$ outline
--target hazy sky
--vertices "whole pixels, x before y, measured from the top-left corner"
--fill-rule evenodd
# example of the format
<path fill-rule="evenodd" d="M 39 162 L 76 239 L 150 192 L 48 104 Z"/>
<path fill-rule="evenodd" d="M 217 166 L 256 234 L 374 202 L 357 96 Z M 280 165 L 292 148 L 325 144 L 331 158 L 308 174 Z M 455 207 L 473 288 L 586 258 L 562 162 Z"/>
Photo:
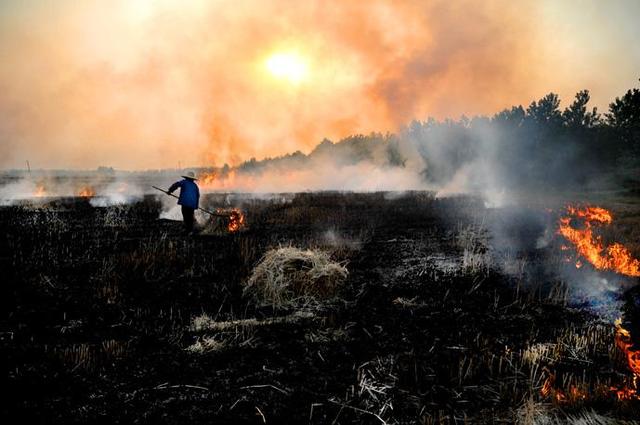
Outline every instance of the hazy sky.
<path fill-rule="evenodd" d="M 603 111 L 612 99 L 640 83 L 640 0 L 522 1 L 431 0 L 417 1 L 372 0 L 296 1 L 260 0 L 1 0 L 0 7 L 0 168 L 22 167 L 27 158 L 37 168 L 93 168 L 101 164 L 129 169 L 173 167 L 181 165 L 218 165 L 301 150 L 307 152 L 325 136 L 335 141 L 349 134 L 394 130 L 411 120 L 491 114 L 514 104 L 525 104 L 553 90 L 567 102 L 581 88 L 591 89 L 593 102 Z"/>

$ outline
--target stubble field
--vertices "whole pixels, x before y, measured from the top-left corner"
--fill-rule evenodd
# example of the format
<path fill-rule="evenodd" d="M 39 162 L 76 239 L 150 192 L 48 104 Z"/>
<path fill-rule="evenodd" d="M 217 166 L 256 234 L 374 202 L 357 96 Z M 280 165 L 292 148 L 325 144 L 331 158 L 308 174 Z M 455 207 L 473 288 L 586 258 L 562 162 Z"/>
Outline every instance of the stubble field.
<path fill-rule="evenodd" d="M 616 327 L 592 314 L 587 301 L 576 301 L 565 274 L 553 272 L 564 267 L 563 241 L 552 231 L 557 213 L 541 208 L 487 209 L 479 199 L 468 197 L 437 198 L 426 192 L 356 194 L 327 192 L 252 197 L 236 195 L 206 195 L 204 206 L 239 205 L 245 215 L 246 227 L 233 233 L 208 225 L 196 236 L 184 236 L 180 222 L 161 219 L 162 203 L 153 195 L 131 204 L 94 207 L 84 198 L 45 199 L 0 208 L 3 313 L 0 326 L 8 393 L 2 407 L 3 416 L 39 423 L 456 423 L 548 423 L 571 420 L 633 420 L 639 414 L 638 398 L 618 392 L 630 390 L 632 375 L 616 342 Z M 245 288 L 268 250 L 289 248 L 321 253 L 348 272 L 327 293 L 277 303 Z M 633 332 L 638 327 L 636 278 L 615 278 L 629 289 L 622 298 L 625 326 Z M 293 261 L 288 267 L 304 271 L 310 266 Z M 626 212 L 630 224 L 636 213 Z"/>

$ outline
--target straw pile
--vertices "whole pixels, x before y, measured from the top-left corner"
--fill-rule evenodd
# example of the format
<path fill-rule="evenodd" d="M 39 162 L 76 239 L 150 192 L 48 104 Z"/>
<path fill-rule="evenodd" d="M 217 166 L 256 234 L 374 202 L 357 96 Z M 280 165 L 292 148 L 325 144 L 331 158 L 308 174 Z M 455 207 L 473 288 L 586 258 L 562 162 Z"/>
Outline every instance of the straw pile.
<path fill-rule="evenodd" d="M 271 305 L 275 307 L 285 307 L 316 302 L 334 297 L 339 287 L 347 277 L 348 272 L 344 265 L 331 260 L 329 254 L 320 250 L 303 250 L 293 247 L 286 247 L 269 250 L 254 269 L 246 284 L 245 292 L 250 294 L 262 305 Z"/>

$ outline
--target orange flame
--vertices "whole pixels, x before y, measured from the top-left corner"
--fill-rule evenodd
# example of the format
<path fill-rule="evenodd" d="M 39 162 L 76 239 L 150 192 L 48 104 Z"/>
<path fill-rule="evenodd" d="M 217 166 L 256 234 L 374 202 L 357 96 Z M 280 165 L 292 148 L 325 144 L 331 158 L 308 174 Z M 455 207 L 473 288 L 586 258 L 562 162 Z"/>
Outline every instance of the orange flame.
<path fill-rule="evenodd" d="M 92 187 L 88 186 L 85 186 L 78 191 L 78 196 L 87 198 L 95 196 L 95 191 Z"/>
<path fill-rule="evenodd" d="M 33 194 L 34 197 L 42 197 L 47 196 L 47 192 L 45 187 L 43 186 L 45 185 L 38 184 Z"/>
<path fill-rule="evenodd" d="M 229 232 L 235 232 L 239 230 L 244 227 L 245 222 L 245 218 L 243 214 L 239 209 L 236 208 L 230 211 L 229 222 L 227 227 Z"/>
<path fill-rule="evenodd" d="M 554 388 L 553 388 L 555 381 L 555 374 L 549 373 L 549 374 L 545 380 L 542 387 L 540 391 L 541 395 L 546 398 L 546 397 L 550 396 Z"/>
<path fill-rule="evenodd" d="M 627 366 L 632 373 L 632 378 L 625 383 L 618 386 L 610 386 L 608 389 L 616 396 L 618 400 L 640 400 L 640 395 L 638 386 L 640 385 L 640 350 L 633 348 L 633 343 L 630 332 L 622 326 L 622 320 L 618 318 L 615 322 L 616 331 L 615 336 L 615 344 L 619 351 L 623 354 Z M 556 387 L 556 374 L 545 367 L 547 376 L 540 390 L 541 397 L 550 398 L 558 403 L 575 402 L 588 399 L 589 393 L 583 388 L 573 385 L 570 386 L 568 391 L 566 392 Z"/>
<path fill-rule="evenodd" d="M 615 341 L 618 348 L 624 355 L 626 359 L 628 367 L 633 374 L 632 383 L 628 386 L 617 388 L 612 388 L 616 393 L 618 399 L 640 399 L 640 394 L 638 394 L 638 385 L 640 382 L 640 350 L 634 350 L 630 332 L 622 326 L 621 320 L 617 319 L 615 323 L 616 329 Z"/>
<path fill-rule="evenodd" d="M 215 185 L 215 182 L 217 177 L 216 173 L 212 172 L 208 173 L 201 173 L 198 177 L 198 183 L 204 187 L 211 187 Z"/>
<path fill-rule="evenodd" d="M 543 384 L 540 393 L 545 399 L 550 397 L 558 403 L 573 403 L 588 399 L 588 393 L 583 389 L 575 385 L 571 385 L 566 393 L 563 389 L 555 388 L 556 374 L 547 370 L 548 375 Z"/>
<path fill-rule="evenodd" d="M 199 176 L 198 184 L 204 189 L 211 191 L 227 191 L 236 190 L 239 188 L 251 188 L 256 186 L 257 178 L 251 175 L 238 173 L 234 170 L 232 170 L 227 173 L 222 173 L 218 174 L 214 172 L 206 173 L 201 173 Z"/>
<path fill-rule="evenodd" d="M 636 277 L 640 276 L 640 261 L 632 257 L 629 251 L 619 243 L 614 243 L 604 248 L 601 238 L 592 232 L 595 225 L 609 225 L 613 219 L 611 214 L 608 210 L 598 207 L 588 207 L 581 209 L 569 206 L 567 209 L 568 215 L 560 218 L 558 232 L 574 245 L 579 255 L 583 257 L 597 269 L 604 270 L 611 270 L 621 274 Z M 572 227 L 571 221 L 576 218 L 581 219 L 585 228 L 579 229 Z M 578 269 L 581 265 L 577 264 Z"/>

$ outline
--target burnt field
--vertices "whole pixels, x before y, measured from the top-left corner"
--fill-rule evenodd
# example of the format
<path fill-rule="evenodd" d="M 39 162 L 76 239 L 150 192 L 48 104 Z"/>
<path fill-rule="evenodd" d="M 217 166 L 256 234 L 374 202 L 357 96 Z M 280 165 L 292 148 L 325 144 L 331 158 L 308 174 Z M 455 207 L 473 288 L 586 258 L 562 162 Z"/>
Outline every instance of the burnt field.
<path fill-rule="evenodd" d="M 134 204 L 94 207 L 84 198 L 45 199 L 32 203 L 0 207 L 0 258 L 3 273 L 1 335 L 7 390 L 1 415 L 37 423 L 492 423 L 550 423 L 582 420 L 606 424 L 610 417 L 631 422 L 640 415 L 636 384 L 627 356 L 638 333 L 636 278 L 597 274 L 627 291 L 601 298 L 621 302 L 622 326 L 596 316 L 590 307 L 601 301 L 578 296 L 568 277 L 564 241 L 554 231 L 558 212 L 537 208 L 486 209 L 480 200 L 469 197 L 434 198 L 430 193 L 412 192 L 401 194 L 311 193 L 260 198 L 209 194 L 203 203 L 209 207 L 237 205 L 244 211 L 246 226 L 233 234 L 211 225 L 195 236 L 184 236 L 180 222 L 160 219 L 163 207 L 159 197 L 149 196 Z M 265 300 L 245 288 L 267 251 L 292 247 L 325 253 L 334 265 L 346 268 L 347 274 L 321 294 L 283 303 Z M 638 212 L 624 211 L 618 236 L 634 241 Z M 588 264 L 571 272 L 577 282 L 596 273 Z"/>

